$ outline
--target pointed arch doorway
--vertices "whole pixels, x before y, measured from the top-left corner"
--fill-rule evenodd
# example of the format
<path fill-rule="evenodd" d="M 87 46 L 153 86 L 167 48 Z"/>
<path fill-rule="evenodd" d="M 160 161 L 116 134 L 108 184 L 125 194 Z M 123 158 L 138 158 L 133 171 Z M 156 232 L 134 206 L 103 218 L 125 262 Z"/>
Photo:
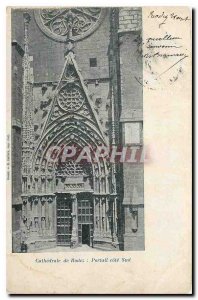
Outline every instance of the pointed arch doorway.
<path fill-rule="evenodd" d="M 33 192 L 38 193 L 39 188 L 42 192 L 41 200 L 43 204 L 42 206 L 44 239 L 48 230 L 48 205 L 50 212 L 50 217 L 54 223 L 54 215 L 56 219 L 56 240 L 58 245 L 74 247 L 85 244 L 102 249 L 114 249 L 118 246 L 117 233 L 117 198 L 115 180 L 115 171 L 112 165 L 107 163 L 104 157 L 100 157 L 98 161 L 88 164 L 87 163 L 82 166 L 75 161 L 66 161 L 66 164 L 59 165 L 59 161 L 49 158 L 50 149 L 62 149 L 62 147 L 71 147 L 75 146 L 79 149 L 89 148 L 92 153 L 101 146 L 109 147 L 109 143 L 96 111 L 93 106 L 89 93 L 81 74 L 78 69 L 74 54 L 70 51 L 65 58 L 65 62 L 60 79 L 54 93 L 54 97 L 49 111 L 43 124 L 41 135 L 36 146 L 32 161 L 33 179 L 34 183 Z M 52 201 L 47 200 L 52 197 Z"/>
<path fill-rule="evenodd" d="M 68 194 L 61 193 L 57 194 L 57 246 L 69 246 L 73 247 L 80 246 L 83 244 L 93 247 L 94 216 L 94 210 L 93 197 L 92 193 L 82 192 L 78 193 L 74 192 L 72 193 L 66 193 Z"/>

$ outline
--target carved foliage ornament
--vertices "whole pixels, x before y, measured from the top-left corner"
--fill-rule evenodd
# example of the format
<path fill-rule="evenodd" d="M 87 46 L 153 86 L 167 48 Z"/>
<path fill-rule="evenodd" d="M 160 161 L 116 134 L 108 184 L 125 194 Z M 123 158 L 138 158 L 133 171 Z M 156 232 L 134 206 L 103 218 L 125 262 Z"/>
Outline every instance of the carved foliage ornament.
<path fill-rule="evenodd" d="M 77 8 L 47 9 L 39 9 L 35 10 L 35 18 L 39 26 L 44 33 L 48 36 L 58 41 L 65 42 L 70 39 L 76 41 L 81 39 L 91 34 L 100 24 L 104 15 L 105 11 L 104 9 L 96 7 L 91 8 L 87 7 L 80 8 L 76 7 Z"/>

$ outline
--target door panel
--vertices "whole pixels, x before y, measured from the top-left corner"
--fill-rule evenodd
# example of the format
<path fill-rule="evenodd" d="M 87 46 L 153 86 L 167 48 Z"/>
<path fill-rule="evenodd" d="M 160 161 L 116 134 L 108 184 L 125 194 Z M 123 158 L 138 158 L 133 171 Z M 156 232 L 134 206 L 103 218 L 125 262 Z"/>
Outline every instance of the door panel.
<path fill-rule="evenodd" d="M 71 215 L 72 209 L 72 204 L 71 200 L 66 199 L 62 198 L 58 198 L 60 199 L 57 199 L 57 245 L 67 246 L 70 245 L 71 240 L 72 224 L 72 219 Z"/>
<path fill-rule="evenodd" d="M 82 244 L 86 244 L 90 246 L 90 226 L 92 225 L 86 224 L 82 224 Z"/>
<path fill-rule="evenodd" d="M 90 245 L 92 244 L 93 234 L 93 204 L 91 200 L 83 200 L 79 199 L 78 202 L 78 232 L 79 242 L 80 244 L 85 243 Z M 88 225 L 89 226 L 84 226 L 84 225 Z M 86 237 L 87 235 L 87 239 Z"/>

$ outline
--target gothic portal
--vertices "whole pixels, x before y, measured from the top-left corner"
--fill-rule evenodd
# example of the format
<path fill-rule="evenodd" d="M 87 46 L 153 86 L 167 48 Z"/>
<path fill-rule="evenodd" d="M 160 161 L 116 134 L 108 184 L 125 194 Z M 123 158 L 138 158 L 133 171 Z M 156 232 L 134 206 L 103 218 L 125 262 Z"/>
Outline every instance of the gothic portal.
<path fill-rule="evenodd" d="M 21 24 L 20 30 L 16 32 L 12 26 L 12 141 L 13 165 L 12 169 L 13 185 L 13 252 L 20 252 L 22 244 L 26 243 L 28 252 L 62 246 L 73 248 L 80 247 L 84 244 L 101 250 L 144 250 L 144 236 L 143 163 L 137 160 L 123 159 L 123 153 L 135 151 L 141 152 L 143 147 L 143 111 L 142 86 L 134 79 L 142 77 L 141 34 L 141 8 L 90 8 L 32 9 L 24 11 L 20 9 L 12 9 L 12 22 Z M 100 148 L 114 150 L 120 160 L 106 159 L 105 155 L 94 156 Z M 127 151 L 122 152 L 125 146 Z"/>

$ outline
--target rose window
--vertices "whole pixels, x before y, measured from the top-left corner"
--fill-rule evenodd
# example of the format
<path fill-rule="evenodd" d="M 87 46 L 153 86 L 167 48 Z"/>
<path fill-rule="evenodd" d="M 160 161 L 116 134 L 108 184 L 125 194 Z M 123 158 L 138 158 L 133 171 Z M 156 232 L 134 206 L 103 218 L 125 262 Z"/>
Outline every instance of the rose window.
<path fill-rule="evenodd" d="M 60 105 L 62 109 L 72 112 L 73 111 L 77 111 L 83 104 L 85 99 L 81 91 L 78 87 L 74 86 L 75 87 L 71 86 L 68 85 L 68 86 L 62 88 L 59 93 L 58 98 L 59 105 Z"/>
<path fill-rule="evenodd" d="M 104 9 L 99 8 L 95 7 L 91 8 L 87 7 L 82 8 L 74 7 L 75 8 L 49 9 L 39 9 L 35 10 L 35 16 L 37 23 L 43 32 L 52 38 L 59 41 L 66 42 L 68 39 L 79 40 L 87 36 L 93 32 L 99 25 L 104 15 Z"/>

